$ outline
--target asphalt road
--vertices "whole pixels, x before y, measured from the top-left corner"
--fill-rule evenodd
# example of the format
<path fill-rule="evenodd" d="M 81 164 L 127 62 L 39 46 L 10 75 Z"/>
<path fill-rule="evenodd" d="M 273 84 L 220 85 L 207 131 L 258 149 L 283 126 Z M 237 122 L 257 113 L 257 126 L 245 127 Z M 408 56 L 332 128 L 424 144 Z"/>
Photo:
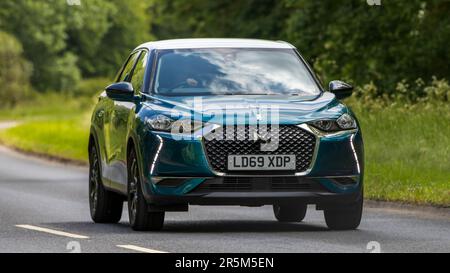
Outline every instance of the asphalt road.
<path fill-rule="evenodd" d="M 380 246 L 381 252 L 450 252 L 450 215 L 445 212 L 440 214 L 381 208 L 366 208 L 360 230 L 343 232 L 329 231 L 326 227 L 322 212 L 309 208 L 305 223 L 283 224 L 275 222 L 271 207 L 256 208 L 236 207 L 209 207 L 191 206 L 189 213 L 166 213 L 166 226 L 159 232 L 134 232 L 128 227 L 126 207 L 120 224 L 95 224 L 90 220 L 87 196 L 87 169 L 58 164 L 31 158 L 0 148 L 0 252 L 69 252 L 73 250 L 85 252 L 216 252 L 238 253 L 243 252 L 369 252 L 368 246 Z"/>

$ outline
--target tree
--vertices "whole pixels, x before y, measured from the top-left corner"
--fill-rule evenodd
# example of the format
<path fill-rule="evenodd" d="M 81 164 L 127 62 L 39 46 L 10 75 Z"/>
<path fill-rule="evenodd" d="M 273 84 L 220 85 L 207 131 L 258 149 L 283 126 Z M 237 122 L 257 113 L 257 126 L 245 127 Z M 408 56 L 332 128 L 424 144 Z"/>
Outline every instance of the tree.
<path fill-rule="evenodd" d="M 154 18 L 152 22 L 152 31 L 157 38 L 202 37 L 230 37 L 259 38 L 277 40 L 286 40 L 297 46 L 325 82 L 335 79 L 343 79 L 358 85 L 374 82 L 382 93 L 393 89 L 402 79 L 410 82 L 420 78 L 430 82 L 433 76 L 449 78 L 450 72 L 450 52 L 447 47 L 450 42 L 450 1 L 436 0 L 383 1 L 381 6 L 369 6 L 366 1 L 356 0 L 326 0 L 322 1 L 310 0 L 249 0 L 245 1 L 229 0 L 208 1 L 204 0 L 178 1 L 153 0 L 151 11 Z"/>
<path fill-rule="evenodd" d="M 420 78 L 429 83 L 433 76 L 448 78 L 450 74 L 450 52 L 447 47 L 450 42 L 450 1 L 434 0 L 383 1 L 381 6 L 372 6 L 361 0 L 213 0 L 127 0 L 82 0 L 80 6 L 70 6 L 60 0 L 19 0 L 15 1 L 0 1 L 0 28 L 15 36 L 24 47 L 24 56 L 33 64 L 32 85 L 41 90 L 65 90 L 73 88 L 81 77 L 113 76 L 128 54 L 135 46 L 148 40 L 190 37 L 234 37 L 285 40 L 297 46 L 325 82 L 334 79 L 343 79 L 358 85 L 374 82 L 382 93 L 394 89 L 397 83 L 403 80 L 410 82 Z"/>
<path fill-rule="evenodd" d="M 80 6 L 67 5 L 66 1 L 54 0 L 44 0 L 40 1 L 28 0 L 20 0 L 16 1 L 0 1 L 0 28 L 14 35 L 23 45 L 25 57 L 35 66 L 31 79 L 33 86 L 39 90 L 70 90 L 75 88 L 81 77 L 104 76 L 109 76 L 113 75 L 131 50 L 137 45 L 150 39 L 150 18 L 148 14 L 149 0 L 130 0 L 126 1 L 116 0 L 96 0 L 82 1 Z"/>
<path fill-rule="evenodd" d="M 364 1 L 338 1 L 334 0 L 316 1 L 306 1 L 284 0 L 292 12 L 287 21 L 287 37 L 305 53 L 316 69 L 326 80 L 339 79 L 346 79 L 358 85 L 373 82 L 380 87 L 380 92 L 389 92 L 394 89 L 397 83 L 403 80 L 410 82 L 420 78 L 430 82 L 433 75 L 440 77 L 448 77 L 450 70 L 448 45 L 450 41 L 450 20 L 448 16 L 450 9 L 450 2 L 437 0 L 431 1 L 415 0 L 403 1 L 384 1 L 381 6 L 370 6 Z"/>
<path fill-rule="evenodd" d="M 22 97 L 26 96 L 30 92 L 29 81 L 29 77 L 31 73 L 31 65 L 22 56 L 23 51 L 22 46 L 19 41 L 12 36 L 4 32 L 0 32 L 0 86 L 3 86 L 0 90 L 0 102 L 1 100 L 0 108 L 11 106 L 17 103 Z"/>
<path fill-rule="evenodd" d="M 180 0 L 170 1 L 154 0 L 151 7 L 152 17 L 152 33 L 159 39 L 181 38 L 188 37 L 240 37 L 257 38 L 276 39 L 280 38 L 283 33 L 284 19 L 289 13 L 280 0 L 249 0 L 245 1 L 235 0 L 217 0 L 213 1 L 197 0 L 184 1 Z"/>
<path fill-rule="evenodd" d="M 33 86 L 41 90 L 49 89 L 58 90 L 63 90 L 75 84 L 80 79 L 80 73 L 76 65 L 76 56 L 66 50 L 67 46 L 66 20 L 64 10 L 67 6 L 65 1 L 51 0 L 43 1 L 22 0 L 18 1 L 0 1 L 0 28 L 12 33 L 22 44 L 24 49 L 24 56 L 31 61 L 34 67 L 33 73 L 31 78 Z"/>
<path fill-rule="evenodd" d="M 67 49 L 78 56 L 78 64 L 84 76 L 90 77 L 95 76 L 110 76 L 115 74 L 122 63 L 130 52 L 139 44 L 149 41 L 152 37 L 150 34 L 150 17 L 148 13 L 150 1 L 146 0 L 129 0 L 125 1 L 119 0 L 91 0 L 83 2 L 82 6 L 74 6 L 66 10 L 68 21 L 67 31 L 69 39 Z"/>

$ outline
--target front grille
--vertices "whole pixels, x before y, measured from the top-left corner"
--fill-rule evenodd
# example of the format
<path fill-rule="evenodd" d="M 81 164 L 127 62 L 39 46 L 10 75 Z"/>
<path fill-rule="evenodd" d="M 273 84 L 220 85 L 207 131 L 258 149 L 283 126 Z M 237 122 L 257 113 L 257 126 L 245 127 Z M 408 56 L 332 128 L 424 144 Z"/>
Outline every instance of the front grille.
<path fill-rule="evenodd" d="M 213 169 L 218 172 L 225 173 L 234 173 L 227 170 L 228 155 L 296 155 L 296 172 L 304 172 L 309 168 L 312 162 L 316 141 L 315 136 L 299 127 L 294 125 L 280 125 L 277 130 L 269 128 L 264 130 L 257 129 L 258 133 L 269 131 L 271 136 L 279 131 L 278 148 L 274 150 L 262 151 L 261 146 L 261 142 L 253 140 L 252 136 L 253 130 L 248 126 L 226 126 L 211 132 L 215 137 L 205 137 L 204 141 L 207 157 Z M 222 135 L 222 139 L 216 137 L 220 134 Z"/>
<path fill-rule="evenodd" d="M 319 183 L 311 179 L 299 177 L 224 177 L 220 178 L 210 179 L 202 183 L 194 191 L 195 193 L 216 192 L 282 192 L 311 191 L 319 191 L 322 189 Z"/>

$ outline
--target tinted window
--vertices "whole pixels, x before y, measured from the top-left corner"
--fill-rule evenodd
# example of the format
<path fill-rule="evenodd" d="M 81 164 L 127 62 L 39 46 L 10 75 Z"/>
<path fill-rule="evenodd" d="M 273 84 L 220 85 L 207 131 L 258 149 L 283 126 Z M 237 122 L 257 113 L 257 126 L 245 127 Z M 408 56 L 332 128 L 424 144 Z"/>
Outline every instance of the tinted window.
<path fill-rule="evenodd" d="M 148 53 L 145 51 L 143 51 L 134 69 L 133 75 L 131 81 L 132 84 L 137 94 L 138 93 L 143 90 L 142 89 L 143 81 L 144 81 L 145 71 L 147 64 L 148 58 Z"/>
<path fill-rule="evenodd" d="M 267 49 L 223 48 L 221 49 L 198 49 L 164 50 L 159 52 L 155 80 L 154 92 L 166 95 L 190 95 L 239 94 L 277 94 L 307 96 L 315 96 L 320 93 L 320 89 L 302 60 L 298 57 L 295 51 L 290 49 Z"/>
<path fill-rule="evenodd" d="M 131 75 L 133 71 L 132 70 L 137 59 L 139 57 L 140 51 L 132 54 L 129 58 L 127 62 L 118 79 L 118 82 L 124 81 L 126 82 L 130 82 Z"/>

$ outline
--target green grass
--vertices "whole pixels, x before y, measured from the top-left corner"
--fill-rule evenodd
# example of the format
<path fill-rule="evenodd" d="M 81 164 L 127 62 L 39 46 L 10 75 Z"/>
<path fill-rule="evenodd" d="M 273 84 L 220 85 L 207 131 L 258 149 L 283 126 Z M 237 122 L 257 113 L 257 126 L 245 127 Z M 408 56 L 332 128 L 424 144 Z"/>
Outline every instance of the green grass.
<path fill-rule="evenodd" d="M 95 104 L 95 98 L 84 96 L 79 96 L 77 97 L 69 95 L 48 93 L 46 94 L 40 94 L 34 95 L 31 99 L 27 99 L 17 106 L 12 108 L 0 109 L 0 121 L 9 120 L 34 121 L 43 120 L 57 120 L 75 118 L 80 116 L 80 112 L 86 112 Z"/>
<path fill-rule="evenodd" d="M 24 151 L 48 155 L 65 159 L 75 160 L 81 162 L 87 162 L 87 151 L 89 127 L 84 120 L 73 118 L 71 119 L 65 119 L 45 121 L 26 122 L 16 127 L 12 128 L 0 133 L 0 141 L 8 146 L 17 147 Z"/>
<path fill-rule="evenodd" d="M 365 143 L 366 160 L 365 193 L 368 198 L 378 200 L 397 201 L 450 207 L 450 107 L 446 105 L 416 105 L 409 109 L 395 105 L 376 110 L 368 110 L 356 103 L 353 108 L 360 120 Z"/>
<path fill-rule="evenodd" d="M 419 204 L 450 207 L 450 105 L 441 105 L 419 104 L 409 108 L 394 105 L 387 107 L 369 109 L 353 101 L 348 102 L 357 114 L 360 120 L 365 142 L 366 160 L 365 193 L 367 198 L 375 200 L 395 201 Z M 92 99 L 75 99 L 68 100 L 60 96 L 52 96 L 50 100 L 43 98 L 34 103 L 30 102 L 25 106 L 20 106 L 8 111 L 0 111 L 0 120 L 19 119 L 24 122 L 16 127 L 0 132 L 0 141 L 7 145 L 17 147 L 23 150 L 86 162 L 87 158 L 87 148 L 90 109 L 93 103 Z"/>
<path fill-rule="evenodd" d="M 27 101 L 12 109 L 5 109 L 0 111 L 0 120 L 16 120 L 21 123 L 17 126 L 0 132 L 0 142 L 7 146 L 14 147 L 24 151 L 87 163 L 87 148 L 89 125 L 90 110 L 93 104 L 94 100 L 88 97 L 80 97 L 76 98 L 63 95 L 47 94 L 37 96 L 34 100 Z"/>

